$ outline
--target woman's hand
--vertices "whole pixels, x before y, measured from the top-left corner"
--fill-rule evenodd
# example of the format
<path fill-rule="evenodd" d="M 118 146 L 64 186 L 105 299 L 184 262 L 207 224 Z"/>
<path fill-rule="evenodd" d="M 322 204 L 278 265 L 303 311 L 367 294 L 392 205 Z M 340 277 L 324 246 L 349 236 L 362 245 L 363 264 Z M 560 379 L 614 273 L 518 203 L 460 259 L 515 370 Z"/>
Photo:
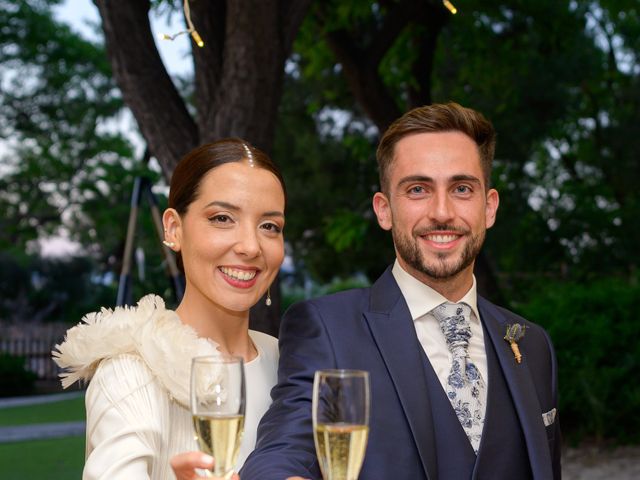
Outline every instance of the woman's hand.
<path fill-rule="evenodd" d="M 214 461 L 213 457 L 198 451 L 192 451 L 179 454 L 171 458 L 170 464 L 176 476 L 177 480 L 192 480 L 205 479 L 224 480 L 220 477 L 202 477 L 197 474 L 196 469 L 200 469 L 211 470 L 214 465 Z M 240 480 L 240 477 L 235 473 L 231 478 L 231 480 Z"/>

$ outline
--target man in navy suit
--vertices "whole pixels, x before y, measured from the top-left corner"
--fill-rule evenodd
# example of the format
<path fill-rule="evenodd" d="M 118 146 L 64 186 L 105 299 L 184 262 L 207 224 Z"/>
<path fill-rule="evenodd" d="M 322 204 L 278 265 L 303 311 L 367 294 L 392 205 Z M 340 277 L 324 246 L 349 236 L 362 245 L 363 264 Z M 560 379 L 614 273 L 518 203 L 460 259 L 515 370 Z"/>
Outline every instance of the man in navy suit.
<path fill-rule="evenodd" d="M 496 136 L 492 126 L 480 113 L 451 103 L 416 108 L 399 119 L 385 132 L 377 151 L 381 190 L 372 199 L 379 226 L 392 233 L 397 259 L 370 288 L 352 290 L 292 305 L 282 320 L 280 334 L 280 362 L 277 386 L 272 391 L 273 403 L 260 424 L 256 448 L 240 471 L 241 480 L 282 480 L 291 476 L 321 479 L 313 441 L 311 405 L 314 372 L 319 369 L 360 369 L 370 371 L 371 397 L 370 433 L 360 480 L 530 479 L 545 480 L 560 478 L 560 435 L 557 417 L 556 359 L 548 334 L 541 328 L 477 295 L 473 268 L 487 231 L 494 223 L 499 202 L 498 192 L 489 185 Z M 468 311 L 466 356 L 483 380 L 484 396 L 474 417 L 478 431 L 475 445 L 461 423 L 447 394 L 453 356 L 436 314 L 440 304 L 464 304 Z M 525 327 L 525 335 L 516 343 L 522 358 L 518 360 L 505 336 L 508 325 Z"/>

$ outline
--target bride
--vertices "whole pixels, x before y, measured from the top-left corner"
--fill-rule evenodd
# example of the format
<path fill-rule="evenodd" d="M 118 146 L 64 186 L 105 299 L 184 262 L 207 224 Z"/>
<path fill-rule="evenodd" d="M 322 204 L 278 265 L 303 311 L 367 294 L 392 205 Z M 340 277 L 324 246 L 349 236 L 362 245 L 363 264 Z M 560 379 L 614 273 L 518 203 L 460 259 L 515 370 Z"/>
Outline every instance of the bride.
<path fill-rule="evenodd" d="M 65 388 L 80 380 L 89 382 L 85 399 L 87 415 L 85 479 L 174 479 L 170 459 L 180 453 L 197 450 L 189 406 L 189 377 L 192 357 L 220 352 L 244 357 L 247 394 L 245 428 L 237 469 L 254 447 L 258 422 L 270 403 L 269 391 L 276 382 L 278 352 L 276 338 L 248 329 L 249 309 L 266 294 L 270 305 L 269 287 L 277 274 L 284 257 L 283 227 L 286 195 L 282 175 L 268 156 L 240 139 L 225 139 L 196 148 L 182 159 L 173 173 L 167 209 L 164 213 L 165 245 L 176 253 L 187 279 L 184 297 L 175 311 L 167 309 L 162 298 L 153 294 L 143 297 L 136 307 L 106 309 L 86 315 L 82 322 L 68 331 L 65 340 L 53 351 L 54 361 L 64 369 L 62 383 Z M 196 463 L 203 467 L 209 466 L 212 459 L 202 454 Z"/>

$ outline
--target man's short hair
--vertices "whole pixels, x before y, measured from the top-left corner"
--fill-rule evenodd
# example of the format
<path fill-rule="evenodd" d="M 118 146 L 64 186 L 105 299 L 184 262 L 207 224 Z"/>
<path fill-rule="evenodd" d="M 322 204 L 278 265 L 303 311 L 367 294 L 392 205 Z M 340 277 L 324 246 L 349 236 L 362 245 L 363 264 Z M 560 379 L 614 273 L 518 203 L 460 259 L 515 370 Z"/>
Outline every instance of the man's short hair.
<path fill-rule="evenodd" d="M 379 144 L 376 155 L 379 171 L 380 185 L 383 192 L 388 193 L 389 189 L 389 172 L 393 163 L 395 146 L 401 139 L 413 134 L 458 131 L 464 133 L 477 144 L 486 188 L 490 186 L 490 179 L 495 147 L 495 131 L 492 125 L 481 113 L 453 102 L 444 104 L 435 104 L 414 108 L 392 123 L 384 134 Z"/>

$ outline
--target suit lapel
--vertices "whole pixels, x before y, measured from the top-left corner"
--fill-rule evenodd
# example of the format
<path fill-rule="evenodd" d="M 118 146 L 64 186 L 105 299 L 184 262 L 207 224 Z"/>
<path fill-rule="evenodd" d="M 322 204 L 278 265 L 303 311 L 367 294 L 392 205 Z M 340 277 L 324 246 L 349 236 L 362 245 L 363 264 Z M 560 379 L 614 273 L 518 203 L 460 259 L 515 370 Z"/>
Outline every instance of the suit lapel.
<path fill-rule="evenodd" d="M 427 477 L 432 480 L 437 480 L 437 464 L 434 432 L 429 397 L 425 381 L 416 381 L 416 379 L 424 379 L 423 366 L 420 347 L 408 307 L 389 269 L 380 278 L 372 287 L 370 310 L 364 314 L 393 383 L 412 432 Z"/>
<path fill-rule="evenodd" d="M 481 297 L 478 297 L 478 308 L 490 340 L 495 348 L 499 363 L 510 391 L 525 438 L 528 453 L 534 478 L 539 479 L 546 479 L 553 478 L 553 473 L 551 469 L 551 459 L 545 430 L 541 417 L 541 409 L 527 362 L 527 357 L 523 356 L 522 363 L 517 363 L 509 346 L 503 338 L 506 332 L 507 320 L 503 314 L 493 305 Z"/>

